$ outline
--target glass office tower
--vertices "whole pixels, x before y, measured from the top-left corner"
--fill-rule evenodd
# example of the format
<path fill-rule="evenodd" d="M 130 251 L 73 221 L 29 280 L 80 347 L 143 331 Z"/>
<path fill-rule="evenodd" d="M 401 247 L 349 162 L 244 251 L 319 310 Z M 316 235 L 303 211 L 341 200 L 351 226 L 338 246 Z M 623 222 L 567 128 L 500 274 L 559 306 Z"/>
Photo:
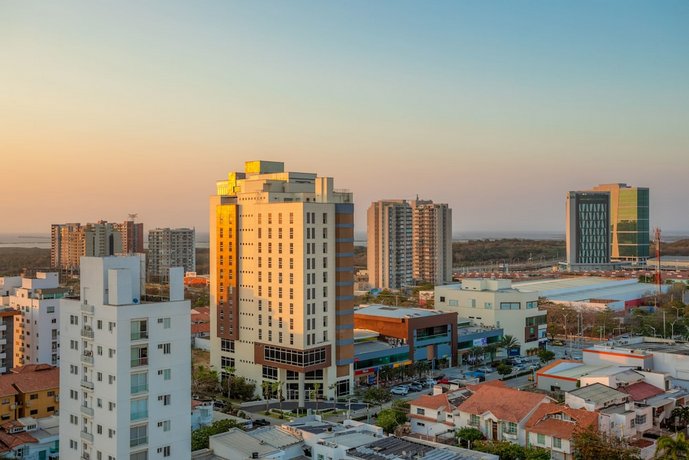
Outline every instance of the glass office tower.
<path fill-rule="evenodd" d="M 594 187 L 594 191 L 608 192 L 610 196 L 610 237 L 611 247 L 610 256 L 612 261 L 621 261 L 642 262 L 649 258 L 649 240 L 650 236 L 649 219 L 649 188 L 631 187 L 625 184 L 604 184 Z"/>

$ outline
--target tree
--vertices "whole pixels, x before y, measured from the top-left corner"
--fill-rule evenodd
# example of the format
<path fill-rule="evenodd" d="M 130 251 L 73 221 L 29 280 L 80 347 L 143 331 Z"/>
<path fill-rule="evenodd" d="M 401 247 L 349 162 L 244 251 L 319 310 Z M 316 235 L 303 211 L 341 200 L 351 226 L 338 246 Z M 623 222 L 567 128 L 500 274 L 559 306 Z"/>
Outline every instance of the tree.
<path fill-rule="evenodd" d="M 277 394 L 277 397 L 279 402 L 279 406 L 281 414 L 282 416 L 283 405 L 282 407 L 283 399 L 283 391 L 284 383 L 286 383 L 282 381 L 278 381 L 273 383 L 273 392 Z"/>
<path fill-rule="evenodd" d="M 677 406 L 672 410 L 671 415 L 671 422 L 674 427 L 676 432 L 679 425 L 685 428 L 689 422 L 689 406 Z"/>
<path fill-rule="evenodd" d="M 555 353 L 551 350 L 541 349 L 538 353 L 541 362 L 544 364 L 550 361 L 555 357 Z"/>
<path fill-rule="evenodd" d="M 493 454 L 498 456 L 502 460 L 548 460 L 552 457 L 549 450 L 532 447 L 523 447 L 507 441 L 475 441 L 474 450 Z"/>
<path fill-rule="evenodd" d="M 316 412 L 318 412 L 318 408 L 319 392 L 321 385 L 320 383 L 315 383 L 314 385 L 313 383 L 313 388 L 309 393 L 309 399 L 317 401 L 316 402 L 316 409 L 315 407 Z"/>
<path fill-rule="evenodd" d="M 491 361 L 493 361 L 497 352 L 498 348 L 498 344 L 492 343 L 494 344 L 489 344 L 484 347 L 484 351 L 489 354 L 490 360 Z"/>
<path fill-rule="evenodd" d="M 520 347 L 520 343 L 518 339 L 515 337 L 511 335 L 505 335 L 500 342 L 500 348 L 502 348 L 506 350 L 509 356 L 509 350 Z"/>
<path fill-rule="evenodd" d="M 237 399 L 244 401 L 253 400 L 256 389 L 255 384 L 249 382 L 243 377 L 239 377 L 233 376 L 232 380 L 229 383 L 231 390 L 232 395 Z"/>
<path fill-rule="evenodd" d="M 384 429 L 387 434 L 394 432 L 395 428 L 400 425 L 406 423 L 407 419 L 407 415 L 403 412 L 393 408 L 385 409 L 380 411 L 377 417 L 377 425 Z"/>
<path fill-rule="evenodd" d="M 476 441 L 485 439 L 485 438 L 481 431 L 474 427 L 464 427 L 457 430 L 455 435 L 461 445 L 461 441 L 465 441 L 467 445 L 467 448 L 471 449 L 472 443 Z"/>
<path fill-rule="evenodd" d="M 497 372 L 503 377 L 512 373 L 513 368 L 509 365 L 504 363 L 500 363 L 497 367 Z"/>
<path fill-rule="evenodd" d="M 216 434 L 226 432 L 233 428 L 241 428 L 243 427 L 233 420 L 225 419 L 214 422 L 210 425 L 192 431 L 191 438 L 191 451 L 208 448 L 209 444 L 209 437 Z"/>
<path fill-rule="evenodd" d="M 689 458 L 689 440 L 687 440 L 684 433 L 678 433 L 674 439 L 672 436 L 661 436 L 657 441 L 657 448 L 655 458 L 669 459 L 676 460 Z"/>
<path fill-rule="evenodd" d="M 363 400 L 368 403 L 376 405 L 380 405 L 391 400 L 392 396 L 389 390 L 379 387 L 371 387 L 366 390 L 363 396 Z"/>
<path fill-rule="evenodd" d="M 268 381 L 263 381 L 262 384 L 262 393 L 265 400 L 266 407 L 265 412 L 268 413 L 269 409 L 269 401 L 272 395 L 273 387 L 273 383 Z"/>
<path fill-rule="evenodd" d="M 227 395 L 228 399 L 231 399 L 232 381 L 236 370 L 235 368 L 231 366 L 226 366 L 228 367 L 223 368 L 223 372 L 226 379 L 227 385 Z"/>
<path fill-rule="evenodd" d="M 192 374 L 192 394 L 201 396 L 202 397 L 207 397 L 215 395 L 218 389 L 218 373 L 202 365 L 201 365 L 194 368 Z"/>
<path fill-rule="evenodd" d="M 597 431 L 592 425 L 588 427 L 576 429 L 572 439 L 572 446 L 576 460 L 604 459 L 607 460 L 635 460 L 639 459 L 639 450 L 629 446 L 626 440 L 604 434 Z"/>

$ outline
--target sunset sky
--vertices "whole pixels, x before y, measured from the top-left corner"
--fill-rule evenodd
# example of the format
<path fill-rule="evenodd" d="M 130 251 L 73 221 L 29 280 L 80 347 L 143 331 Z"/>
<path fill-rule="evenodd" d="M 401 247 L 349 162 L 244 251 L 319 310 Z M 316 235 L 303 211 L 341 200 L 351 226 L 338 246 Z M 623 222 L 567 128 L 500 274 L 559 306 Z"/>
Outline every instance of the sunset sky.
<path fill-rule="evenodd" d="M 50 223 L 106 220 L 121 221 L 134 211 L 147 226 L 193 226 L 208 231 L 208 200 L 216 182 L 251 159 L 285 161 L 287 169 L 335 176 L 336 187 L 353 190 L 357 209 L 357 233 L 365 231 L 365 210 L 373 199 L 422 197 L 451 204 L 455 231 L 564 231 L 565 192 L 612 181 L 651 187 L 651 226 L 689 232 L 689 1 L 340 1 L 233 1 L 58 2 L 9 0 L 0 2 L 0 165 L 2 176 L 0 232 L 49 232 Z"/>

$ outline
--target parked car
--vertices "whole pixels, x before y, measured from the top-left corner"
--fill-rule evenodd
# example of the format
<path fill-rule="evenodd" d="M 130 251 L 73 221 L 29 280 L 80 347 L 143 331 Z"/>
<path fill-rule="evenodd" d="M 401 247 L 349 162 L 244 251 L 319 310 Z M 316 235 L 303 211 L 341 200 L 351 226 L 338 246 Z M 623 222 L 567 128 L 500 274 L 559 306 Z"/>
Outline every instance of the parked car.
<path fill-rule="evenodd" d="M 413 383 L 409 384 L 409 390 L 412 391 L 416 392 L 421 391 L 423 390 L 423 386 L 421 383 L 417 382 L 411 382 Z"/>
<path fill-rule="evenodd" d="M 270 422 L 264 419 L 255 419 L 257 420 L 253 420 L 253 425 L 254 427 L 258 427 L 269 426 L 270 424 Z"/>
<path fill-rule="evenodd" d="M 565 342 L 561 340 L 553 340 L 551 343 L 552 345 L 557 346 L 564 346 L 565 344 Z"/>
<path fill-rule="evenodd" d="M 225 409 L 227 407 L 225 402 L 216 400 L 217 401 L 213 401 L 213 409 L 216 410 L 221 411 Z"/>
<path fill-rule="evenodd" d="M 424 381 L 422 381 L 423 385 L 427 387 L 432 387 L 436 384 L 436 380 L 435 380 L 431 378 L 428 378 Z"/>
<path fill-rule="evenodd" d="M 409 386 L 403 385 L 399 385 L 399 386 L 392 387 L 390 391 L 392 394 L 399 395 L 407 395 L 409 391 Z"/>
<path fill-rule="evenodd" d="M 493 368 L 484 366 L 476 370 L 478 371 L 486 374 L 490 373 L 495 372 Z"/>

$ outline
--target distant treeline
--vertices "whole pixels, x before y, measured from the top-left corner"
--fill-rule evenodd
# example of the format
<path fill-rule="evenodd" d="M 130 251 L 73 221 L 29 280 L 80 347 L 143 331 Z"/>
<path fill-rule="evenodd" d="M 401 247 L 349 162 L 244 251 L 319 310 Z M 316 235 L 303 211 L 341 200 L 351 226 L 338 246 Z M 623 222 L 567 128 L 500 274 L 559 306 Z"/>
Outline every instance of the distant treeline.
<path fill-rule="evenodd" d="M 50 249 L 12 247 L 10 248 L 0 248 L 0 276 L 14 276 L 18 275 L 26 268 L 48 268 L 50 265 Z"/>

